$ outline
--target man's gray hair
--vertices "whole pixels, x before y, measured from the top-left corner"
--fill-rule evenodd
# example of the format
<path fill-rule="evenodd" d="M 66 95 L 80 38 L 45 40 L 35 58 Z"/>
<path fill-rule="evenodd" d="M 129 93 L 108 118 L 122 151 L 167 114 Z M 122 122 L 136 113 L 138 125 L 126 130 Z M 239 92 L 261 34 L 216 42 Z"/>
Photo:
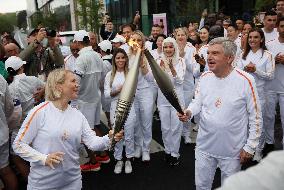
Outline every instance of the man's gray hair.
<path fill-rule="evenodd" d="M 235 55 L 237 51 L 237 46 L 233 41 L 228 38 L 224 37 L 220 37 L 212 39 L 209 43 L 209 45 L 221 44 L 222 45 L 224 50 L 224 54 L 227 56 L 235 56 Z"/>

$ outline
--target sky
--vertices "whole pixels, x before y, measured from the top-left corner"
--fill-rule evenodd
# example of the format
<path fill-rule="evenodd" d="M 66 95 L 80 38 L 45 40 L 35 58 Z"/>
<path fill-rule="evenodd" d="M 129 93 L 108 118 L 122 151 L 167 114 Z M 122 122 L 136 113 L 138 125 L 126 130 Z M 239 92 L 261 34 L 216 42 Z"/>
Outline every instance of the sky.
<path fill-rule="evenodd" d="M 0 13 L 3 13 L 14 12 L 22 10 L 26 10 L 26 0 L 0 0 Z"/>

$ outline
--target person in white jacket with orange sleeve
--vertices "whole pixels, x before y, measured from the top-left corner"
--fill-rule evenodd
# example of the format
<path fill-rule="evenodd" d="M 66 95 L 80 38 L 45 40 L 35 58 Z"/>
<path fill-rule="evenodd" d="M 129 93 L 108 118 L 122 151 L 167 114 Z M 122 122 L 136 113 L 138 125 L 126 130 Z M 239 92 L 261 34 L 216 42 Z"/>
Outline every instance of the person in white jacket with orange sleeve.
<path fill-rule="evenodd" d="M 275 61 L 271 53 L 266 50 L 264 32 L 260 29 L 253 29 L 248 33 L 247 47 L 243 53 L 241 58 L 237 63 L 237 67 L 249 73 L 254 77 L 256 84 L 260 100 L 262 113 L 264 113 L 265 101 L 266 101 L 265 94 L 266 93 L 265 88 L 266 83 L 274 78 L 275 65 Z M 263 132 L 260 139 L 259 147 L 257 148 L 254 160 L 259 161 L 262 157 L 262 150 L 264 146 L 265 137 Z"/>
<path fill-rule="evenodd" d="M 103 137 L 96 136 L 95 132 L 91 130 L 87 120 L 81 112 L 75 108 L 73 108 L 67 103 L 71 100 L 77 98 L 78 94 L 79 88 L 75 75 L 71 72 L 63 69 L 56 69 L 50 73 L 47 80 L 45 92 L 47 101 L 40 104 L 31 110 L 23 123 L 13 144 L 13 148 L 16 153 L 24 159 L 30 162 L 31 167 L 28 179 L 27 190 L 42 190 L 46 189 L 77 190 L 82 188 L 81 173 L 79 163 L 79 150 L 82 142 L 89 148 L 94 151 L 106 149 L 109 147 L 110 139 L 112 136 L 112 131 Z M 117 133 L 116 138 L 117 140 L 122 138 L 122 133 Z"/>
<path fill-rule="evenodd" d="M 259 141 L 262 127 L 262 118 L 260 105 L 255 83 L 254 78 L 250 75 L 238 69 L 234 69 L 232 65 L 237 48 L 233 41 L 226 38 L 221 37 L 210 40 L 208 51 L 208 64 L 209 70 L 201 75 L 200 80 L 195 93 L 195 98 L 185 111 L 185 115 L 178 114 L 181 121 L 186 121 L 196 114 L 200 113 L 200 126 L 196 142 L 195 161 L 195 181 L 197 190 L 210 190 L 212 185 L 216 168 L 220 166 L 221 172 L 221 177 L 222 181 L 229 176 L 237 172 L 241 169 L 241 165 L 252 158 Z"/>

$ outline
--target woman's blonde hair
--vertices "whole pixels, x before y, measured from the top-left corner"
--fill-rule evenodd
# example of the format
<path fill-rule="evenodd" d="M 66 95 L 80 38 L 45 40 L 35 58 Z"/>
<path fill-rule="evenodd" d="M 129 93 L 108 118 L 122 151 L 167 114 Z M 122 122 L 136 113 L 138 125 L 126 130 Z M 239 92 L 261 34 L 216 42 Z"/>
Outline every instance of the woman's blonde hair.
<path fill-rule="evenodd" d="M 117 65 L 116 67 L 115 59 L 118 53 L 122 53 L 125 57 L 126 61 L 124 68 L 124 72 L 125 78 L 129 70 L 128 65 L 129 65 L 129 61 L 128 56 L 125 51 L 126 50 L 124 50 L 120 48 L 118 48 L 118 50 L 117 48 L 113 54 L 112 61 L 112 67 L 110 81 L 110 88 L 112 88 L 112 84 L 117 70 Z"/>
<path fill-rule="evenodd" d="M 67 73 L 71 73 L 73 72 L 63 69 L 56 69 L 49 73 L 46 84 L 45 89 L 45 99 L 49 101 L 54 101 L 60 99 L 62 96 L 62 92 L 57 89 L 57 85 L 59 84 L 63 84 L 65 81 Z"/>
<path fill-rule="evenodd" d="M 139 35 L 141 37 L 142 41 L 142 47 L 139 48 L 143 49 L 145 47 L 145 43 L 146 39 L 144 35 L 140 30 L 137 30 L 132 33 L 130 38 L 134 35 Z M 130 56 L 132 53 L 132 47 L 130 47 L 129 52 Z"/>

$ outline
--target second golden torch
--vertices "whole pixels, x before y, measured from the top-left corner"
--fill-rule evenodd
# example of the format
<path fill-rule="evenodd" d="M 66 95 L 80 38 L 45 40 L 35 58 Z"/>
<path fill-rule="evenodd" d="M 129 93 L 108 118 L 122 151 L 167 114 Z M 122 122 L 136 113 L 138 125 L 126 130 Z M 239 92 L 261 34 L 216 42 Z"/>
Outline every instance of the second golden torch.
<path fill-rule="evenodd" d="M 140 59 L 141 55 L 141 51 L 140 47 L 137 51 L 134 62 L 127 75 L 121 91 L 120 94 L 117 104 L 115 114 L 114 132 L 113 136 L 114 137 L 116 133 L 117 133 L 122 130 L 124 126 L 131 108 L 136 90 L 138 80 L 139 64 Z M 110 151 L 113 151 L 116 143 L 114 139 L 115 138 L 112 138 L 110 149 Z"/>
<path fill-rule="evenodd" d="M 154 77 L 161 91 L 166 98 L 169 102 L 179 113 L 184 114 L 177 95 L 173 85 L 169 77 L 160 67 L 156 62 L 150 52 L 147 49 L 143 51 L 148 61 L 152 71 Z"/>

